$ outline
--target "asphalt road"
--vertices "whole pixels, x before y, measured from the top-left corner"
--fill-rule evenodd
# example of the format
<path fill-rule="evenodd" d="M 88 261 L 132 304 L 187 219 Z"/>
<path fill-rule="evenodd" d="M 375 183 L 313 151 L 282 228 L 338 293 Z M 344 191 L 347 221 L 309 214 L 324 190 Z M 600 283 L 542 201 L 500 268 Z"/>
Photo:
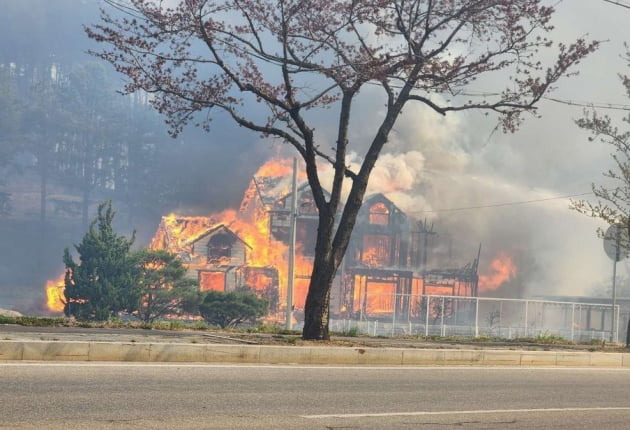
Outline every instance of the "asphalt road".
<path fill-rule="evenodd" d="M 585 369 L 443 368 L 400 368 L 267 366 L 239 366 L 71 363 L 0 363 L 0 428 L 19 429 L 443 429 L 447 428 L 466 429 L 574 429 L 578 428 L 625 429 L 630 428 L 630 369 Z"/>

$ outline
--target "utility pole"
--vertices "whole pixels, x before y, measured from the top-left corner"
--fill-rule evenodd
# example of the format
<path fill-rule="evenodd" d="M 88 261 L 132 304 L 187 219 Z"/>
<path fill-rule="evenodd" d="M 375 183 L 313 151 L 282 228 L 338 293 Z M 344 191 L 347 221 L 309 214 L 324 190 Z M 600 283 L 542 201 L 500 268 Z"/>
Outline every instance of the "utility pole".
<path fill-rule="evenodd" d="M 617 263 L 620 259 L 620 250 L 621 228 L 617 228 L 615 236 L 615 257 L 613 265 L 612 292 L 612 306 L 611 329 L 611 342 L 616 342 L 616 331 L 617 327 L 616 308 L 616 269 Z"/>
<path fill-rule="evenodd" d="M 286 324 L 286 329 L 291 331 L 292 327 L 293 296 L 295 256 L 296 234 L 297 210 L 297 157 L 294 157 L 293 162 L 292 189 L 291 209 L 290 218 L 289 251 L 288 273 L 287 290 Z"/>

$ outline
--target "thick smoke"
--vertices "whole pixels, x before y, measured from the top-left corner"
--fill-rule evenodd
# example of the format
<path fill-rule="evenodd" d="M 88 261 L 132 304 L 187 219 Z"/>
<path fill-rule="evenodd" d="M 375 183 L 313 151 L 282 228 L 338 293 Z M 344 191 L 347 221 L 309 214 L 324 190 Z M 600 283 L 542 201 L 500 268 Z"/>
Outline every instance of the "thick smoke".
<path fill-rule="evenodd" d="M 433 224 L 438 235 L 435 243 L 433 264 L 437 267 L 462 266 L 475 258 L 481 244 L 480 273 L 483 281 L 495 278 L 498 273 L 505 273 L 503 280 L 489 289 L 484 294 L 507 297 L 521 297 L 590 294 L 594 285 L 602 284 L 609 277 L 610 264 L 603 252 L 595 230 L 602 224 L 569 209 L 569 199 L 557 197 L 589 189 L 572 187 L 553 189 L 535 186 L 545 183 L 544 168 L 533 167 L 529 185 L 518 178 L 513 179 L 493 168 L 494 158 L 484 161 L 484 152 L 475 149 L 486 145 L 486 141 L 475 142 L 474 129 L 481 126 L 491 134 L 492 126 L 485 122 L 477 122 L 473 116 L 440 116 L 426 108 L 414 107 L 406 110 L 378 162 L 370 179 L 368 193 L 383 192 L 413 219 Z M 508 163 L 518 167 L 519 149 L 515 144 L 517 136 L 507 136 L 515 140 L 501 142 Z M 357 168 L 361 157 L 354 152 L 349 158 L 349 166 Z M 507 258 L 514 268 L 498 268 L 497 264 Z M 357 133 L 356 139 L 368 138 Z"/>

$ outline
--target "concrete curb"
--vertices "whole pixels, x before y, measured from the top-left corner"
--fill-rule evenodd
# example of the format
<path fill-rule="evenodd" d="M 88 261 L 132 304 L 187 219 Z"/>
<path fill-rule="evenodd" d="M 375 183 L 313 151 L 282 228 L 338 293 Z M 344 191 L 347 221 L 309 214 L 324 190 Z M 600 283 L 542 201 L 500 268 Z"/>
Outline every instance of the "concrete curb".
<path fill-rule="evenodd" d="M 26 360 L 43 361 L 110 361 L 133 362 L 178 362 L 256 364 L 395 365 L 454 366 L 548 366 L 571 367 L 630 367 L 630 353 L 575 352 L 561 351 L 476 350 L 467 350 L 392 348 L 369 348 L 314 346 L 219 345 L 215 344 L 207 345 L 172 343 L 144 343 L 45 341 L 0 341 L 0 361 Z"/>

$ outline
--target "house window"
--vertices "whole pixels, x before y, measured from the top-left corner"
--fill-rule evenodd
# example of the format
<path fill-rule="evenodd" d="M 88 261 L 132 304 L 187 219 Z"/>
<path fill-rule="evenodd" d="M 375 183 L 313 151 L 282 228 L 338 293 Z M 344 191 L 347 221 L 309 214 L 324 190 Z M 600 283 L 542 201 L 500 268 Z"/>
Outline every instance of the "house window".
<path fill-rule="evenodd" d="M 234 243 L 234 239 L 230 235 L 220 233 L 215 235 L 209 240 L 208 245 L 208 255 L 207 253 L 209 263 L 218 262 L 225 258 L 230 259 L 232 252 L 232 247 Z"/>
<path fill-rule="evenodd" d="M 365 235 L 363 237 L 361 254 L 362 256 L 361 261 L 366 265 L 370 267 L 384 267 L 392 264 L 391 257 L 391 240 L 390 236 L 384 235 Z"/>
<path fill-rule="evenodd" d="M 369 210 L 369 224 L 376 225 L 389 225 L 389 218 L 390 212 L 388 207 L 382 202 L 378 202 L 371 206 Z"/>

